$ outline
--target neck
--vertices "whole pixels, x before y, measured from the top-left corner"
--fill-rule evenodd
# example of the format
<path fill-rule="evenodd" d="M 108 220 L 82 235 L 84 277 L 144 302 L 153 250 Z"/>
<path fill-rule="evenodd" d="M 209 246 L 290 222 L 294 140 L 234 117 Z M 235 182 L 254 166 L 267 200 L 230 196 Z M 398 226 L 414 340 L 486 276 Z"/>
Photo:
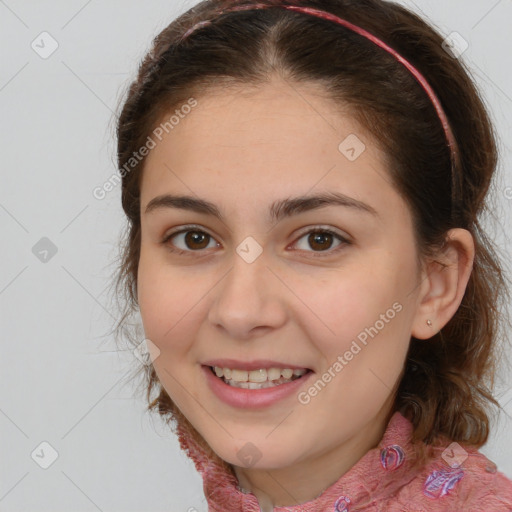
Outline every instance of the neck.
<path fill-rule="evenodd" d="M 387 426 L 388 410 L 384 409 L 352 437 L 339 444 L 336 448 L 297 461 L 290 467 L 273 469 L 232 467 L 243 491 L 253 493 L 258 500 L 262 512 L 272 512 L 275 506 L 294 506 L 311 501 L 319 496 L 349 470 L 371 449 L 376 447 L 381 439 Z"/>

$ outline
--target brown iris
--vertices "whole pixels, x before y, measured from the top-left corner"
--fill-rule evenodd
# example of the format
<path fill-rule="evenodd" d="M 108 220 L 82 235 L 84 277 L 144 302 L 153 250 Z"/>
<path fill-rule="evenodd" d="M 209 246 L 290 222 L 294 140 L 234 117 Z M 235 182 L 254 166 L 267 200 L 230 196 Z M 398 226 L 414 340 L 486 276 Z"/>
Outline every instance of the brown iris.
<path fill-rule="evenodd" d="M 201 247 L 197 247 L 195 248 L 202 249 L 208 245 L 210 236 L 208 234 L 197 231 L 188 231 L 185 236 L 185 242 L 190 248 L 190 244 L 199 244 L 203 243 L 205 245 L 201 245 Z"/>
<path fill-rule="evenodd" d="M 325 232 L 314 232 L 309 234 L 308 241 L 310 245 L 313 249 L 325 250 L 329 249 L 332 244 L 333 235 L 329 233 Z M 325 247 L 326 240 L 330 241 L 329 247 Z"/>

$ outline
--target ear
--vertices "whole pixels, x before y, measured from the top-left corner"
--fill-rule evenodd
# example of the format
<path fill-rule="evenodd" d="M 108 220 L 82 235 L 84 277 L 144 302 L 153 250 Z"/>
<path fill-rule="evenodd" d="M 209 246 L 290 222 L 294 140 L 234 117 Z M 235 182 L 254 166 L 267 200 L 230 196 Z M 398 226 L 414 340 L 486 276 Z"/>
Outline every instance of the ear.
<path fill-rule="evenodd" d="M 420 339 L 426 339 L 430 338 L 440 331 L 454 315 L 459 307 L 463 297 L 472 271 L 475 251 L 473 237 L 469 231 L 456 227 L 448 232 L 445 244 L 434 261 L 430 261 L 425 265 L 421 275 L 420 290 L 418 298 L 418 305 L 412 325 L 411 336 Z M 427 320 L 431 321 L 432 325 L 427 325 Z"/>

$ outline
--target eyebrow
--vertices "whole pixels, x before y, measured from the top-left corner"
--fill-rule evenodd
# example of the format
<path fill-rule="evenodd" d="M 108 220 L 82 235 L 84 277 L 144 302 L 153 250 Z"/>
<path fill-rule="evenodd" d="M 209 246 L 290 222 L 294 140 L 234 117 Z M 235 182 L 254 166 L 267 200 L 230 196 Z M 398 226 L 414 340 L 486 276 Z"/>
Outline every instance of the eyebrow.
<path fill-rule="evenodd" d="M 340 193 L 332 192 L 328 192 L 316 195 L 302 196 L 280 200 L 273 203 L 269 209 L 269 218 L 271 222 L 277 222 L 286 217 L 290 217 L 294 215 L 328 206 L 341 206 L 379 217 L 379 215 L 375 209 L 366 203 Z M 208 201 L 190 196 L 165 194 L 153 198 L 147 205 L 145 209 L 146 214 L 162 209 L 170 208 L 187 210 L 216 217 L 221 221 L 226 222 L 222 214 L 216 205 Z"/>

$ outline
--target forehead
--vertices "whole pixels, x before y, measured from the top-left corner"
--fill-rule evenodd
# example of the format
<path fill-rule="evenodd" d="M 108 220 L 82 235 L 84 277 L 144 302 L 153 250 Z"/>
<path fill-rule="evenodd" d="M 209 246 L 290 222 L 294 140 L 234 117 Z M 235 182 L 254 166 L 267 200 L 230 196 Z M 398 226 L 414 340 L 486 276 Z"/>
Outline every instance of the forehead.
<path fill-rule="evenodd" d="M 387 193 L 393 193 L 385 167 L 385 156 L 371 137 L 350 115 L 348 108 L 335 104 L 318 86 L 275 82 L 258 88 L 215 90 L 196 98 L 198 104 L 158 141 L 147 157 L 144 168 L 141 193 L 142 207 L 158 194 L 179 190 L 205 197 L 216 197 L 233 202 L 241 201 L 248 205 L 280 199 L 284 196 L 303 195 L 314 189 L 336 190 L 359 199 L 374 194 L 377 189 L 385 201 L 385 187 L 391 188 Z"/>

